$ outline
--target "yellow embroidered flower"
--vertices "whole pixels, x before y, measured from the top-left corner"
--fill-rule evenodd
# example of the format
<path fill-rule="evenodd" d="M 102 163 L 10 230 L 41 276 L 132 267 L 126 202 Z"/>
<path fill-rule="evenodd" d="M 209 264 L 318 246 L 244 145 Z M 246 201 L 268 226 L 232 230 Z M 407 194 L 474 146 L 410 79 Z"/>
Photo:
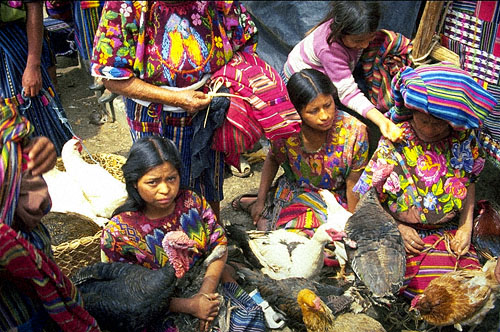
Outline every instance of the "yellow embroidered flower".
<path fill-rule="evenodd" d="M 418 152 L 417 149 L 413 148 L 414 149 L 405 146 L 403 149 L 403 153 L 409 166 L 412 167 L 416 165 L 417 160 L 418 156 Z"/>
<path fill-rule="evenodd" d="M 99 55 L 99 63 L 103 65 L 106 65 L 107 63 L 107 59 L 110 57 L 104 53 L 101 52 Z"/>
<path fill-rule="evenodd" d="M 214 38 L 214 39 L 216 47 L 221 48 L 223 47 L 222 40 L 222 38 L 218 36 L 217 36 L 215 37 Z"/>

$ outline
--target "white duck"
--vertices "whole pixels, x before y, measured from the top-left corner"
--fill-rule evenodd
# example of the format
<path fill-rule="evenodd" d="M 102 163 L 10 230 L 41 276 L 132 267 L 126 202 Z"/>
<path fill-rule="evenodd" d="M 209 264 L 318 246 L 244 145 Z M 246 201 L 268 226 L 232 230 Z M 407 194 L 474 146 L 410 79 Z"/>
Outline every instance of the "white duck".
<path fill-rule="evenodd" d="M 326 189 L 322 189 L 318 191 L 327 206 L 327 224 L 331 225 L 338 231 L 344 231 L 346 223 L 352 213 L 348 211 L 340 205 L 332 192 Z M 339 262 L 340 267 L 340 271 L 337 277 L 345 277 L 345 269 L 348 259 L 346 250 L 344 242 L 340 241 L 334 241 L 335 247 L 334 252 Z"/>
<path fill-rule="evenodd" d="M 267 232 L 261 231 L 247 231 L 249 248 L 262 266 L 261 271 L 270 277 L 277 280 L 293 277 L 313 278 L 319 274 L 323 266 L 324 258 L 324 246 L 330 241 L 340 241 L 347 235 L 342 231 L 338 231 L 334 225 L 326 224 L 322 224 L 316 231 L 312 238 L 308 238 L 298 234 L 281 229 Z"/>
<path fill-rule="evenodd" d="M 111 216 L 113 211 L 125 201 L 127 197 L 127 192 L 124 183 L 116 179 L 102 167 L 98 164 L 90 164 L 85 161 L 79 151 L 82 147 L 80 142 L 76 139 L 71 139 L 64 144 L 61 155 L 66 171 L 62 172 L 54 169 L 44 174 L 43 176 L 47 183 L 50 194 L 53 202 L 52 211 L 63 212 L 74 212 L 82 214 L 91 218 L 101 226 L 105 224 Z"/>

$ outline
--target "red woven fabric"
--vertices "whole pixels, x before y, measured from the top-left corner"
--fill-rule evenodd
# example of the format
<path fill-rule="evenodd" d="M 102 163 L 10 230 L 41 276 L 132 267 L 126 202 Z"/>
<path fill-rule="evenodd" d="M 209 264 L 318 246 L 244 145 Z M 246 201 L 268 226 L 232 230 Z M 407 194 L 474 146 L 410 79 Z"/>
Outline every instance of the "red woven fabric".
<path fill-rule="evenodd" d="M 93 332 L 100 331 L 95 320 L 82 306 L 81 298 L 76 288 L 69 279 L 65 276 L 54 262 L 6 224 L 0 222 L 0 258 L 1 266 L 11 278 L 15 280 L 17 285 L 21 285 L 30 290 L 39 298 L 50 317 L 60 326 L 63 331 L 73 332 L 86 331 Z"/>

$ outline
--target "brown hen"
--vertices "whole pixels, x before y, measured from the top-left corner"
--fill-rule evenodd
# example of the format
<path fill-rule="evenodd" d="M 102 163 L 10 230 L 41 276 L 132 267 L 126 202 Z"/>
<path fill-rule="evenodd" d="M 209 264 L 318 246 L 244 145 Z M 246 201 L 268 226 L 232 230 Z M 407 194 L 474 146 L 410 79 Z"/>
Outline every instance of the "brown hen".
<path fill-rule="evenodd" d="M 499 291 L 500 286 L 494 275 L 496 260 L 489 260 L 484 266 L 482 270 L 463 270 L 447 273 L 438 278 L 432 280 L 422 294 L 416 296 L 412 301 L 410 310 L 417 310 L 421 317 L 430 324 L 437 326 L 443 326 L 452 325 L 461 332 L 462 330 L 462 325 L 472 325 L 469 331 L 473 331 L 475 327 L 481 323 L 488 311 L 494 307 L 494 303 Z"/>
<path fill-rule="evenodd" d="M 297 301 L 301 307 L 303 321 L 306 326 L 308 332 L 328 332 L 332 331 L 339 332 L 384 332 L 386 331 L 380 323 L 366 314 L 345 313 L 335 317 L 332 312 L 324 302 L 312 291 L 308 289 L 302 289 L 297 296 Z"/>
<path fill-rule="evenodd" d="M 495 210 L 490 202 L 485 200 L 481 200 L 476 203 L 479 210 L 479 215 L 474 220 L 474 225 L 472 237 L 472 242 L 477 251 L 481 254 L 482 257 L 489 259 L 492 257 L 498 257 L 500 254 L 500 214 Z"/>

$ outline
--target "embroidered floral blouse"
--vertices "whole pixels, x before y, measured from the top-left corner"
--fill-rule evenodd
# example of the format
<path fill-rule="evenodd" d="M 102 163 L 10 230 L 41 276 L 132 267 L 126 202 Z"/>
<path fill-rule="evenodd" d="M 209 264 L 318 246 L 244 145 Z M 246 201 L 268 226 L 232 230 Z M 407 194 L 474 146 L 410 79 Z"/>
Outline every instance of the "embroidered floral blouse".
<path fill-rule="evenodd" d="M 103 11 L 99 28 L 96 34 L 92 59 L 92 75 L 112 79 L 124 79 L 136 76 L 151 84 L 184 87 L 198 82 L 205 74 L 214 72 L 228 62 L 236 50 L 242 50 L 252 53 L 256 51 L 256 28 L 244 6 L 235 1 L 180 1 L 175 3 L 164 1 L 107 1 Z"/>
<path fill-rule="evenodd" d="M 399 220 L 411 223 L 435 224 L 449 220 L 460 211 L 467 194 L 467 189 L 470 184 L 476 182 L 485 162 L 485 154 L 478 144 L 474 131 L 469 130 L 459 131 L 453 131 L 450 136 L 438 142 L 428 143 L 424 142 L 417 137 L 409 122 L 404 122 L 398 125 L 403 129 L 404 143 L 392 143 L 382 137 L 379 142 L 378 147 L 353 191 L 363 194 L 373 186 L 377 191 L 381 200 L 394 215 L 415 215 L 415 219 Z"/>
<path fill-rule="evenodd" d="M 191 266 L 203 253 L 212 251 L 217 245 L 227 245 L 227 240 L 223 228 L 217 222 L 213 212 L 204 198 L 189 190 L 180 190 L 176 200 L 175 210 L 171 215 L 161 218 L 152 220 L 148 218 L 141 212 L 125 212 L 113 217 L 103 230 L 101 240 L 101 246 L 104 261 L 127 262 L 141 265 L 148 268 L 158 269 L 168 263 L 168 258 L 162 247 L 162 240 L 167 232 L 177 230 L 183 230 L 191 240 L 196 241 L 199 253 L 192 256 Z"/>
<path fill-rule="evenodd" d="M 316 151 L 306 151 L 303 145 L 301 133 L 297 133 L 286 139 L 271 141 L 271 154 L 283 168 L 288 179 L 295 181 L 302 186 L 312 186 L 332 190 L 338 194 L 346 204 L 346 179 L 350 172 L 363 170 L 368 160 L 368 149 L 369 145 L 366 126 L 354 117 L 338 109 L 333 125 L 328 134 L 326 143 Z"/>

